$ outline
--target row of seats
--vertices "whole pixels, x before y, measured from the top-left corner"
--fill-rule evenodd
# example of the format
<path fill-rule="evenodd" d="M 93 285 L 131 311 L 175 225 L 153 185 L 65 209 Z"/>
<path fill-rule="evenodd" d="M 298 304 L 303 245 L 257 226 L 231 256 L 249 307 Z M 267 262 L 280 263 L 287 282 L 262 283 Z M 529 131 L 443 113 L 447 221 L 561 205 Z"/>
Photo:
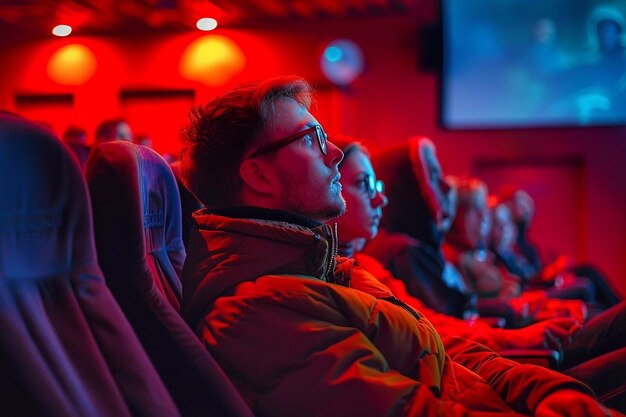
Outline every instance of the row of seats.
<path fill-rule="evenodd" d="M 178 313 L 182 291 L 179 276 L 185 254 L 181 236 L 180 200 L 174 176 L 164 160 L 150 149 L 123 142 L 106 143 L 94 150 L 86 169 L 86 182 L 76 161 L 65 146 L 50 132 L 17 116 L 0 114 L 0 276 L 0 409 L 3 414 L 17 416 L 253 416 L 248 407 L 219 367 Z"/>

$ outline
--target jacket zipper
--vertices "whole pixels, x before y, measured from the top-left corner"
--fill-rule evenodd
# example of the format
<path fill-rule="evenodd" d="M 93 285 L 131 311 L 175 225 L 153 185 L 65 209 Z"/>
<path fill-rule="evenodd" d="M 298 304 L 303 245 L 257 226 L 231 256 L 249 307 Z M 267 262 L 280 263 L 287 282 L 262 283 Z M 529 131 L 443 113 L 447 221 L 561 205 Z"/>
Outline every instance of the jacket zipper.
<path fill-rule="evenodd" d="M 337 244 L 338 228 L 337 223 L 334 223 L 333 229 L 331 229 L 331 255 L 329 260 L 327 264 L 327 268 L 324 272 L 323 277 L 324 281 L 328 281 L 328 273 L 334 272 L 336 261 L 336 257 L 338 253 L 338 242 Z"/>
<path fill-rule="evenodd" d="M 383 298 L 382 300 L 389 302 L 398 306 L 404 309 L 408 312 L 415 318 L 419 321 L 421 318 L 420 313 L 417 312 L 401 300 L 394 296 L 390 296 L 392 297 Z"/>

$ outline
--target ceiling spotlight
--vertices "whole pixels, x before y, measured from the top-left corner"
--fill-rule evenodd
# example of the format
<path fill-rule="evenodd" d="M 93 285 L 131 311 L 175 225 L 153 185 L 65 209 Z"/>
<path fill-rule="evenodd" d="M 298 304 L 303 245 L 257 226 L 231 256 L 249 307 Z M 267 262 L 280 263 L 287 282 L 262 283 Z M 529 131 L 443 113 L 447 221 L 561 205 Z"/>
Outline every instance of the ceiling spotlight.
<path fill-rule="evenodd" d="M 62 37 L 67 36 L 72 32 L 72 27 L 68 25 L 61 24 L 56 26 L 52 29 L 52 33 L 56 36 Z"/>
<path fill-rule="evenodd" d="M 210 31 L 216 28 L 218 24 L 216 20 L 212 18 L 208 18 L 204 17 L 206 18 L 200 18 L 197 22 L 196 24 L 197 28 L 203 31 Z"/>

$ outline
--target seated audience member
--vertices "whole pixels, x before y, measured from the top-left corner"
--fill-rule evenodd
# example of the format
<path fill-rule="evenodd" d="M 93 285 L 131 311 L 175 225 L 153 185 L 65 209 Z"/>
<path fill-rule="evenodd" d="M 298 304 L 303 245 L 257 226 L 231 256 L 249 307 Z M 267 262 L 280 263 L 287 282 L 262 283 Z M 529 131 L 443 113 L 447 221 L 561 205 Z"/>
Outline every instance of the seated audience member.
<path fill-rule="evenodd" d="M 447 265 L 441 250 L 444 229 L 449 225 L 455 209 L 449 196 L 452 191 L 444 178 L 431 141 L 416 137 L 406 143 L 386 149 L 384 153 L 374 155 L 373 163 L 381 177 L 388 185 L 387 194 L 390 200 L 381 223 L 382 227 L 377 237 L 366 246 L 365 252 L 378 260 L 406 285 L 408 292 L 433 310 L 457 317 L 462 317 L 467 310 L 473 309 L 473 305 L 471 295 L 459 275 L 454 273 L 454 268 Z"/>
<path fill-rule="evenodd" d="M 528 282 L 536 272 L 532 263 L 516 251 L 515 243 L 517 239 L 518 232 L 517 227 L 513 222 L 510 208 L 507 205 L 500 202 L 496 202 L 491 209 L 491 225 L 490 248 L 496 255 L 499 261 L 503 263 L 507 270 L 519 277 L 524 281 Z"/>
<path fill-rule="evenodd" d="M 84 171 L 87 159 L 92 148 L 87 143 L 87 132 L 82 128 L 75 126 L 70 126 L 63 134 L 63 140 L 77 158 L 83 171 Z"/>
<path fill-rule="evenodd" d="M 383 207 L 389 202 L 383 193 L 384 183 L 377 179 L 371 163 L 368 150 L 361 144 L 348 137 L 333 137 L 333 141 L 344 153 L 344 159 L 338 164 L 343 183 L 342 192 L 346 202 L 346 213 L 337 219 L 339 246 L 339 255 L 351 257 L 355 260 L 355 268 L 364 269 L 373 275 L 398 298 L 425 315 L 431 321 L 441 336 L 460 336 L 483 344 L 497 351 L 505 349 L 538 349 L 550 346 L 559 349 L 567 359 L 568 368 L 565 372 L 576 370 L 577 376 L 599 390 L 605 399 L 626 383 L 623 379 L 617 381 L 609 389 L 596 382 L 597 376 L 593 373 L 603 373 L 609 380 L 617 371 L 613 367 L 613 363 L 608 360 L 601 366 L 588 361 L 594 356 L 584 358 L 579 353 L 598 344 L 598 335 L 605 332 L 600 327 L 611 328 L 600 321 L 590 322 L 590 326 L 585 325 L 582 330 L 570 319 L 563 318 L 543 321 L 521 329 L 496 329 L 479 322 L 468 322 L 438 313 L 424 306 L 421 301 L 407 293 L 406 287 L 377 261 L 373 258 L 360 252 L 365 242 L 377 235 Z M 626 352 L 618 353 L 620 346 L 614 345 L 611 351 L 604 351 L 596 353 L 601 356 L 606 353 L 619 357 L 622 361 L 626 360 Z M 442 197 L 441 206 L 446 206 L 445 197 L 453 194 L 433 193 Z M 570 353 L 576 356 L 576 361 L 569 360 Z M 352 281 L 351 288 L 358 288 Z M 624 308 L 616 314 L 624 314 Z"/>
<path fill-rule="evenodd" d="M 392 297 L 372 276 L 353 268 L 350 260 L 336 257 L 336 228 L 322 223 L 342 214 L 345 208 L 337 166 L 343 156 L 308 110 L 311 102 L 310 86 L 298 77 L 284 77 L 240 86 L 195 110 L 181 157 L 182 179 L 207 208 L 193 216 L 198 228 L 193 230 L 183 271 L 183 303 L 181 312 L 233 381 L 257 415 L 286 416 L 418 416 L 427 415 L 456 416 L 535 415 L 600 416 L 621 415 L 597 403 L 588 387 L 567 376 L 531 365 L 520 365 L 502 358 L 484 346 L 460 339 L 446 341 L 446 349 L 438 333 L 424 316 Z M 352 281 L 365 291 L 350 288 Z"/>
<path fill-rule="evenodd" d="M 554 262 L 544 267 L 537 247 L 528 237 L 535 211 L 535 205 L 531 196 L 523 190 L 517 189 L 507 189 L 499 199 L 510 209 L 512 219 L 517 229 L 517 235 L 513 249 L 518 266 L 522 267 L 522 277 L 535 285 L 548 287 L 567 279 L 572 282 L 572 278 L 581 278 L 591 281 L 595 295 L 595 300 L 604 308 L 612 306 L 620 302 L 621 298 L 611 286 L 605 276 L 593 265 L 585 264 L 576 264 L 566 256 L 561 256 Z"/>
<path fill-rule="evenodd" d="M 465 281 L 463 277 L 453 264 L 444 258 L 444 270 L 442 276 L 445 283 L 448 287 L 456 288 L 464 294 L 469 295 L 473 298 L 470 303 L 471 308 L 475 308 L 476 301 Z M 449 187 L 449 191 L 442 196 L 447 200 L 446 204 L 448 207 L 448 215 L 442 219 L 438 228 L 441 234 L 444 235 L 449 231 L 456 216 L 458 201 L 458 196 L 454 187 Z M 442 183 L 449 185 L 451 181 L 447 176 Z M 467 312 L 471 313 L 474 311 L 470 310 Z"/>
<path fill-rule="evenodd" d="M 490 250 L 495 256 L 495 263 L 504 267 L 505 271 L 520 276 L 523 287 L 528 290 L 543 290 L 548 297 L 566 299 L 578 299 L 587 302 L 595 301 L 595 292 L 593 286 L 588 279 L 571 276 L 550 284 L 545 281 L 536 282 L 529 273 L 531 266 L 515 249 L 515 242 L 517 238 L 517 228 L 513 222 L 510 209 L 505 203 L 495 203 L 492 209 L 489 245 Z"/>
<path fill-rule="evenodd" d="M 541 262 L 537 248 L 528 238 L 528 233 L 534 216 L 535 208 L 534 202 L 528 193 L 522 190 L 507 191 L 499 198 L 510 208 L 513 221 L 517 227 L 516 244 L 517 248 L 523 255 L 531 266 L 534 267 L 536 274 L 541 268 Z"/>
<path fill-rule="evenodd" d="M 593 285 L 588 279 L 573 277 L 563 281 L 560 286 L 549 288 L 538 288 L 530 286 L 520 277 L 508 271 L 489 248 L 489 238 L 492 225 L 491 214 L 488 208 L 487 189 L 483 182 L 472 178 L 458 178 L 456 182 L 459 203 L 458 210 L 459 214 L 446 238 L 444 249 L 445 256 L 455 264 L 479 299 L 479 305 L 482 299 L 496 299 L 516 305 L 528 305 L 530 310 L 529 318 L 536 320 L 554 316 L 571 315 L 581 321 L 585 320 L 588 315 L 588 306 L 582 302 L 594 301 Z M 520 291 L 527 286 L 527 291 Z"/>
<path fill-rule="evenodd" d="M 123 119 L 110 119 L 102 122 L 97 127 L 95 136 L 96 144 L 118 140 L 133 141 L 133 133 L 128 123 Z"/>
<path fill-rule="evenodd" d="M 456 179 L 454 185 L 458 196 L 457 215 L 453 222 L 452 226 L 446 236 L 443 248 L 445 257 L 453 263 L 465 278 L 465 281 L 478 298 L 501 298 L 505 300 L 520 296 L 522 287 L 521 279 L 500 269 L 495 265 L 494 254 L 488 250 L 488 242 L 491 225 L 491 215 L 489 211 L 487 187 L 481 180 L 473 179 Z"/>

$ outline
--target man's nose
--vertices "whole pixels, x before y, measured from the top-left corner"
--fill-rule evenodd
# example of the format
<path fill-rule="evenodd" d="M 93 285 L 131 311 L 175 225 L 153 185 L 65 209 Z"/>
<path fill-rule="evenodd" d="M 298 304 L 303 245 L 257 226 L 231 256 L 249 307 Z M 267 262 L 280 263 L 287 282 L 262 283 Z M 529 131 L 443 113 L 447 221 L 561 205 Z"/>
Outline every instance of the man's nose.
<path fill-rule="evenodd" d="M 339 148 L 331 142 L 329 141 L 328 140 L 326 144 L 327 148 L 327 153 L 326 157 L 330 160 L 330 166 L 337 166 L 343 159 L 344 155 L 340 148 Z"/>

